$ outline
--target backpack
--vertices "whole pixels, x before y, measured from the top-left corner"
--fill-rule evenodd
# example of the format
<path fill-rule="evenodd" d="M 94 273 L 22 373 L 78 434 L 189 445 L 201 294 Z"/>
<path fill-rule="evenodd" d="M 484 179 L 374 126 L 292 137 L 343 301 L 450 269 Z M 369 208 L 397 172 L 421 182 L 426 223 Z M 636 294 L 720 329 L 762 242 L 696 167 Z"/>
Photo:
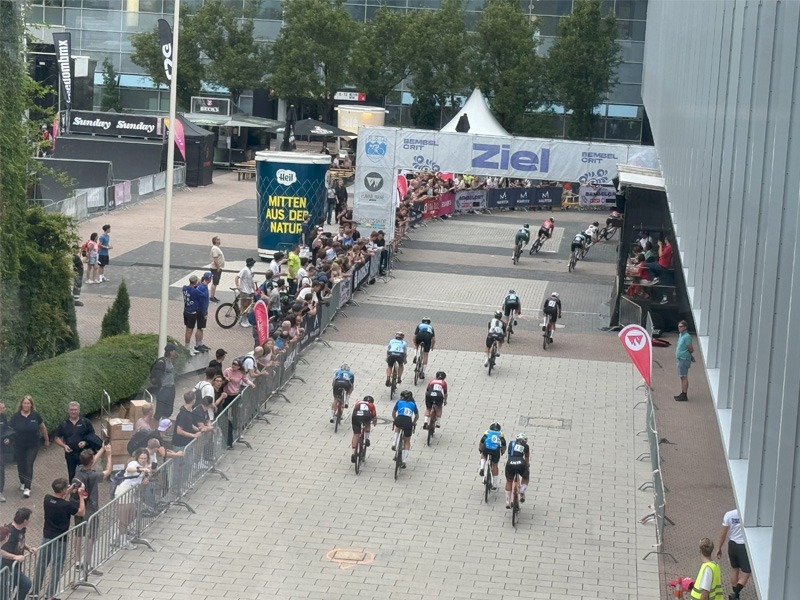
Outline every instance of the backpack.
<path fill-rule="evenodd" d="M 109 493 L 111 498 L 113 498 L 115 493 L 116 488 L 120 485 L 125 478 L 125 469 L 114 472 L 109 479 Z"/>
<path fill-rule="evenodd" d="M 129 455 L 133 455 L 136 450 L 140 448 L 145 448 L 150 439 L 155 438 L 160 440 L 160 435 L 156 432 L 145 430 L 138 431 L 133 434 L 127 444 L 127 450 Z"/>
<path fill-rule="evenodd" d="M 81 256 L 85 258 L 88 254 L 88 247 L 89 241 L 87 240 L 88 241 L 84 241 L 81 247 Z"/>
<path fill-rule="evenodd" d="M 239 357 L 236 359 L 243 368 L 245 364 L 244 360 L 248 359 L 252 359 L 253 360 L 254 368 L 256 367 L 257 363 L 253 353 L 249 353 Z"/>
<path fill-rule="evenodd" d="M 151 386 L 160 389 L 166 368 L 166 362 L 164 358 L 160 357 L 155 360 L 151 365 L 149 373 L 149 378 Z"/>

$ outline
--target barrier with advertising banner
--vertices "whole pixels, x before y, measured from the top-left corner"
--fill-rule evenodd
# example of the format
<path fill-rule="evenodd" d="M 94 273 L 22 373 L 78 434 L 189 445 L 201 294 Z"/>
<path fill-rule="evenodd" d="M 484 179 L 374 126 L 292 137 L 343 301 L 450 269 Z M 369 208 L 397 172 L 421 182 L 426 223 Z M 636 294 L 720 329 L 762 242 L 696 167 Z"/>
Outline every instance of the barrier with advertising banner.
<path fill-rule="evenodd" d="M 579 192 L 579 202 L 580 206 L 593 206 L 607 204 L 616 204 L 616 189 L 612 186 L 587 186 L 581 185 Z"/>
<path fill-rule="evenodd" d="M 339 284 L 339 299 L 338 303 L 337 308 L 342 308 L 350 300 L 352 293 L 352 283 L 350 278 L 342 280 Z"/>
<path fill-rule="evenodd" d="M 556 186 L 550 187 L 508 188 L 488 189 L 486 197 L 486 204 L 487 208 L 513 208 L 536 207 L 547 207 L 560 206 L 563 188 Z"/>
<path fill-rule="evenodd" d="M 438 217 L 447 216 L 453 213 L 455 208 L 454 203 L 455 196 L 453 192 L 447 192 L 439 196 L 439 203 L 437 215 Z"/>
<path fill-rule="evenodd" d="M 463 212 L 475 210 L 481 210 L 486 208 L 486 190 L 464 190 L 455 192 L 455 210 L 459 212 Z"/>

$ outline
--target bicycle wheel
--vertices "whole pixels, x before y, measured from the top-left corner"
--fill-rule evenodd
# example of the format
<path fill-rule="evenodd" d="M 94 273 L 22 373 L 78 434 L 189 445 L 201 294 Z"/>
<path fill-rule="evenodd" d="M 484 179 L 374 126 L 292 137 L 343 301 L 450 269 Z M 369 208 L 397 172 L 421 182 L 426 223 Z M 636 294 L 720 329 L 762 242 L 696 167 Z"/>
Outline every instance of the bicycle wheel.
<path fill-rule="evenodd" d="M 515 529 L 519 519 L 520 506 L 519 503 L 519 495 L 518 484 L 515 483 L 512 493 L 512 525 Z"/>
<path fill-rule="evenodd" d="M 491 477 L 492 479 L 491 470 L 491 459 L 487 458 L 486 469 L 484 480 L 484 487 L 485 485 L 484 495 L 485 503 L 488 503 L 489 495 L 491 488 Z"/>
<path fill-rule="evenodd" d="M 403 441 L 402 432 L 399 432 L 396 437 L 395 466 L 394 476 L 395 480 L 397 480 L 401 464 L 402 464 L 402 449 Z"/>
<path fill-rule="evenodd" d="M 239 320 L 239 308 L 237 304 L 229 303 L 221 303 L 216 311 L 215 316 L 216 321 L 219 326 L 224 329 L 229 329 L 235 326 Z"/>
<path fill-rule="evenodd" d="M 507 342 L 510 343 L 513 332 L 513 319 L 510 319 L 509 322 L 507 333 Z"/>
<path fill-rule="evenodd" d="M 427 445 L 430 446 L 434 433 L 436 422 L 436 410 L 435 405 L 431 411 L 431 418 L 429 419 L 427 435 Z"/>
<path fill-rule="evenodd" d="M 609 236 L 608 228 L 604 227 L 599 230 L 598 234 L 598 238 L 601 239 L 605 239 L 605 240 L 609 239 L 608 234 Z"/>
<path fill-rule="evenodd" d="M 513 256 L 513 264 L 518 264 L 520 255 L 521 253 L 521 246 L 515 246 Z"/>
<path fill-rule="evenodd" d="M 355 464 L 354 464 L 356 476 L 359 474 L 362 457 L 363 433 L 359 439 L 356 450 Z"/>
<path fill-rule="evenodd" d="M 568 271 L 571 272 L 575 269 L 576 261 L 576 256 L 575 251 L 571 251 L 568 267 Z"/>
<path fill-rule="evenodd" d="M 489 360 L 488 370 L 488 374 L 490 377 L 494 366 L 495 366 L 496 352 L 496 342 L 492 347 Z"/>
<path fill-rule="evenodd" d="M 545 350 L 547 349 L 549 332 L 548 333 L 548 328 L 545 328 L 545 331 L 543 335 L 543 349 Z"/>
<path fill-rule="evenodd" d="M 608 229 L 606 233 L 605 240 L 610 240 L 614 237 L 616 233 L 618 228 L 616 227 L 611 227 L 613 228 Z"/>
<path fill-rule="evenodd" d="M 420 380 L 421 366 L 420 361 L 421 363 L 421 358 L 418 358 L 417 362 L 414 366 L 414 386 L 418 385 L 418 381 Z"/>
<path fill-rule="evenodd" d="M 336 416 L 334 421 L 335 433 L 338 432 L 338 429 L 341 422 L 342 416 L 342 407 L 341 400 L 337 405 L 337 409 Z"/>
<path fill-rule="evenodd" d="M 395 393 L 397 388 L 397 372 L 396 367 L 393 367 L 392 374 L 390 392 L 390 399 L 393 399 Z"/>

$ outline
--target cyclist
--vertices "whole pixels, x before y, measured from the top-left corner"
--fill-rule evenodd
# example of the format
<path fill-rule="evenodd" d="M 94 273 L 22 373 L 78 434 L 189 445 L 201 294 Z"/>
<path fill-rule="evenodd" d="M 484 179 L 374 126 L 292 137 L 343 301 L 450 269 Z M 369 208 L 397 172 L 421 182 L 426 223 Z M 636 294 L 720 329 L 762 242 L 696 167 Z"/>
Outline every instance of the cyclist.
<path fill-rule="evenodd" d="M 421 376 L 424 377 L 424 371 L 427 366 L 429 353 L 435 345 L 435 333 L 430 318 L 425 317 L 417 327 L 415 331 L 415 335 L 414 339 L 415 349 L 422 345 L 423 351 L 422 363 L 423 367 Z M 416 364 L 416 355 L 412 361 Z"/>
<path fill-rule="evenodd" d="M 525 493 L 527 489 L 529 481 L 529 471 L 530 449 L 527 443 L 527 436 L 523 433 L 518 433 L 514 441 L 509 444 L 508 449 L 507 462 L 505 468 L 506 490 L 506 508 L 510 510 L 511 506 L 512 485 L 514 477 L 518 474 L 522 477 L 522 481 L 520 488 L 520 501 L 525 503 Z"/>
<path fill-rule="evenodd" d="M 623 220 L 623 215 L 617 211 L 615 209 L 611 214 L 606 220 L 606 228 L 621 228 Z"/>
<path fill-rule="evenodd" d="M 538 232 L 537 237 L 541 239 L 543 235 L 548 239 L 550 239 L 552 235 L 554 228 L 554 218 L 550 217 L 544 221 Z"/>
<path fill-rule="evenodd" d="M 544 301 L 543 312 L 547 317 L 547 323 L 552 323 L 555 328 L 556 320 L 562 316 L 562 307 L 558 292 L 552 292 L 550 296 Z M 551 332 L 549 341 L 552 343 L 552 332 Z"/>
<path fill-rule="evenodd" d="M 387 355 L 386 386 L 391 388 L 391 373 L 393 365 L 396 363 L 398 364 L 398 383 L 402 383 L 402 376 L 405 364 L 407 360 L 407 344 L 404 339 L 404 333 L 398 331 L 393 339 L 390 340 L 387 346 Z"/>
<path fill-rule="evenodd" d="M 587 239 L 588 239 L 584 232 L 579 232 L 581 233 L 576 234 L 571 243 L 571 248 L 570 253 L 576 252 L 579 250 L 586 248 Z"/>
<path fill-rule="evenodd" d="M 501 426 L 498 422 L 493 422 L 481 438 L 479 445 L 479 451 L 481 455 L 481 465 L 479 473 L 482 478 L 484 475 L 487 458 L 491 459 L 490 467 L 492 474 L 492 489 L 496 491 L 496 479 L 498 475 L 498 465 L 501 454 L 505 453 L 506 445 L 506 441 L 502 433 Z"/>
<path fill-rule="evenodd" d="M 434 379 L 430 380 L 427 386 L 425 400 L 426 409 L 423 429 L 427 429 L 431 410 L 434 410 L 436 415 L 436 428 L 441 427 L 441 420 L 443 408 L 443 404 L 447 404 L 448 390 L 447 384 L 445 381 L 446 377 L 446 373 L 442 371 L 438 371 Z"/>
<path fill-rule="evenodd" d="M 501 348 L 505 337 L 506 326 L 502 319 L 503 315 L 502 311 L 496 311 L 493 316 L 488 325 L 488 334 L 486 339 L 485 360 L 484 367 L 487 367 L 489 362 L 489 354 L 492 346 L 495 341 L 498 343 L 498 350 Z M 499 350 L 496 356 L 500 357 Z"/>
<path fill-rule="evenodd" d="M 521 299 L 516 293 L 514 289 L 510 289 L 503 302 L 503 308 L 504 322 L 507 326 L 512 312 L 515 316 L 521 315 Z"/>
<path fill-rule="evenodd" d="M 356 452 L 358 441 L 361 431 L 362 423 L 364 430 L 365 444 L 368 448 L 370 444 L 369 434 L 370 436 L 371 426 L 377 424 L 377 416 L 374 404 L 374 397 L 367 395 L 361 400 L 357 400 L 354 404 L 351 420 L 352 424 L 353 434 L 351 445 L 353 451 L 351 455 L 351 462 L 355 463 L 356 459 Z"/>
<path fill-rule="evenodd" d="M 595 221 L 585 230 L 584 235 L 587 239 L 586 247 L 588 248 L 591 244 L 597 241 L 599 236 L 599 222 Z"/>
<path fill-rule="evenodd" d="M 413 429 L 417 422 L 419 417 L 419 412 L 411 391 L 405 390 L 400 393 L 400 398 L 396 403 L 393 409 L 392 415 L 394 432 L 403 432 L 403 445 L 400 468 L 406 468 L 406 464 L 410 450 L 410 442 Z M 392 445 L 392 451 L 396 451 L 396 446 Z"/>
<path fill-rule="evenodd" d="M 335 371 L 332 385 L 333 401 L 331 406 L 332 414 L 330 421 L 333 424 L 336 414 L 336 406 L 339 394 L 341 390 L 345 390 L 349 394 L 353 392 L 355 376 L 350 369 L 349 365 L 345 363 L 339 369 Z M 348 408 L 347 397 L 345 398 L 344 408 Z"/>
<path fill-rule="evenodd" d="M 530 241 L 530 225 L 526 223 L 517 231 L 515 235 L 515 244 L 514 253 L 511 257 L 515 256 L 518 249 L 521 248 Z"/>

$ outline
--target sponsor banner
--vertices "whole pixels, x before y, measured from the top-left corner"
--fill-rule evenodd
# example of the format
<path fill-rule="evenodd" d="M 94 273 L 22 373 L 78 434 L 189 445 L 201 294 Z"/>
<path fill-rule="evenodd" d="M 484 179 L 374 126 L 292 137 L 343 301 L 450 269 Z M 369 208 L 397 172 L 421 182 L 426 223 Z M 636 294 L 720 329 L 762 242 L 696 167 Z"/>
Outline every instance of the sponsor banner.
<path fill-rule="evenodd" d="M 486 190 L 464 190 L 455 192 L 455 210 L 459 212 L 482 209 L 486 207 Z"/>
<path fill-rule="evenodd" d="M 120 183 L 119 183 L 114 186 L 115 204 L 117 206 L 130 201 L 131 199 L 131 181 L 125 181 Z"/>
<path fill-rule="evenodd" d="M 622 342 L 632 361 L 648 386 L 651 386 L 652 360 L 652 341 L 647 330 L 639 325 L 632 324 L 623 328 L 619 334 L 619 338 Z"/>
<path fill-rule="evenodd" d="M 256 322 L 255 326 L 257 332 L 258 344 L 263 345 L 269 336 L 269 321 L 267 307 L 263 300 L 259 299 L 256 303 L 253 309 Z"/>
<path fill-rule="evenodd" d="M 359 139 L 357 161 L 357 173 L 360 173 L 360 177 L 356 176 L 356 186 L 367 172 L 375 168 L 392 169 L 395 163 L 395 143 L 400 130 L 382 127 L 361 127 L 359 131 Z"/>
<path fill-rule="evenodd" d="M 86 193 L 87 203 L 87 207 L 92 208 L 105 207 L 105 188 L 88 188 L 83 190 L 78 190 Z"/>
<path fill-rule="evenodd" d="M 181 121 L 176 118 L 176 125 L 174 135 L 174 141 L 180 152 L 185 162 L 186 161 L 185 140 L 185 134 L 183 125 Z M 167 129 L 169 129 L 169 118 L 165 116 L 164 120 L 164 124 Z"/>
<path fill-rule="evenodd" d="M 366 101 L 366 93 L 362 92 L 344 91 L 337 91 L 334 95 L 334 100 L 341 101 L 351 101 L 362 102 Z"/>
<path fill-rule="evenodd" d="M 604 186 L 582 185 L 579 191 L 579 206 L 587 206 L 607 204 L 616 204 L 616 189 L 612 186 Z"/>
<path fill-rule="evenodd" d="M 391 169 L 375 168 L 363 172 L 355 182 L 355 191 L 353 203 L 353 217 L 362 232 L 368 232 L 374 230 L 383 230 L 386 234 L 387 241 L 391 241 L 393 237 L 393 228 L 391 224 L 391 217 L 394 213 L 394 199 L 396 184 L 395 172 Z"/>
<path fill-rule="evenodd" d="M 430 196 L 425 198 L 422 208 L 422 219 L 430 219 L 438 217 L 439 205 L 439 196 Z"/>
<path fill-rule="evenodd" d="M 398 133 L 396 140 L 395 160 L 405 168 L 414 171 L 441 171 L 438 156 L 440 152 L 438 132 L 432 131 L 402 129 Z"/>
<path fill-rule="evenodd" d="M 173 60 L 173 34 L 169 23 L 163 19 L 158 19 L 157 23 L 158 27 L 158 42 L 163 60 L 163 66 L 167 81 L 172 82 Z"/>
<path fill-rule="evenodd" d="M 121 136 L 143 138 L 163 138 L 162 118 L 157 116 L 79 111 L 72 111 L 70 115 L 70 132 L 114 136 Z"/>
<path fill-rule="evenodd" d="M 560 206 L 563 192 L 563 188 L 556 186 L 549 186 L 547 187 L 541 187 L 533 188 L 534 192 L 534 196 L 531 202 L 531 206 L 549 207 L 556 206 Z"/>
<path fill-rule="evenodd" d="M 440 217 L 449 215 L 454 212 L 455 196 L 454 192 L 447 192 L 439 196 L 439 207 L 437 215 Z"/>
<path fill-rule="evenodd" d="M 230 100 L 219 98 L 191 96 L 191 113 L 200 114 L 230 115 Z"/>
<path fill-rule="evenodd" d="M 306 315 L 302 321 L 302 326 L 304 330 L 303 336 L 300 340 L 298 348 L 300 352 L 304 351 L 320 334 L 322 321 L 319 309 L 314 316 Z"/>
<path fill-rule="evenodd" d="M 312 223 L 324 216 L 327 193 L 325 181 L 330 162 L 328 156 L 283 152 L 257 152 L 256 157 L 256 185 L 258 212 L 258 249 L 260 254 L 270 254 L 300 242 L 302 224 L 306 215 L 310 213 Z"/>
<path fill-rule="evenodd" d="M 526 207 L 530 205 L 534 188 L 500 188 L 496 189 L 491 189 L 487 190 L 487 199 L 486 206 L 489 208 L 507 208 Z"/>
<path fill-rule="evenodd" d="M 350 278 L 346 278 L 339 282 L 340 288 L 340 292 L 339 299 L 338 308 L 341 308 L 350 300 L 352 292 L 352 283 Z"/>
<path fill-rule="evenodd" d="M 72 85 L 73 77 L 71 63 L 71 33 L 67 32 L 61 33 L 53 33 L 53 39 L 57 60 L 60 83 L 65 103 L 66 110 L 70 112 L 72 105 Z M 60 112 L 60 105 L 58 109 Z"/>
<path fill-rule="evenodd" d="M 379 275 L 380 267 L 380 254 L 381 250 L 377 248 L 376 254 L 372 255 L 369 264 L 369 280 L 373 280 Z"/>

